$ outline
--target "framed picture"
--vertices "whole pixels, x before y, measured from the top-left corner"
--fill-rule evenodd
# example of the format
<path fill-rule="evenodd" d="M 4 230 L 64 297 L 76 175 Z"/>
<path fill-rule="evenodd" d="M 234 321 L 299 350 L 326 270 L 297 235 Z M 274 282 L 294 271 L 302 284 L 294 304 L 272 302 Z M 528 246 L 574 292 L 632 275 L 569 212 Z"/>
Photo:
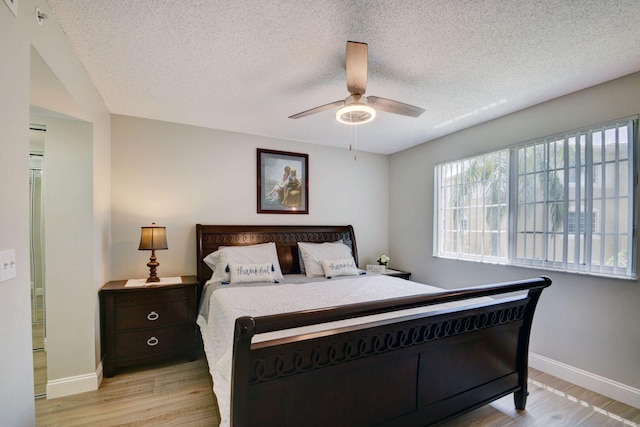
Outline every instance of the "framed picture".
<path fill-rule="evenodd" d="M 308 214 L 308 155 L 304 154 L 263 149 L 257 148 L 257 213 Z"/>

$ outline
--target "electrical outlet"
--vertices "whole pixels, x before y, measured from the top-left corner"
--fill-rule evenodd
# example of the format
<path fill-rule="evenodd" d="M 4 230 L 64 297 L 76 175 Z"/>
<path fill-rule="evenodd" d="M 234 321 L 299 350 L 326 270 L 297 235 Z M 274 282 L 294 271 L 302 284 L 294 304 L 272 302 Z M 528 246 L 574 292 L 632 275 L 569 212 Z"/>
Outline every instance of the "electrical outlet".
<path fill-rule="evenodd" d="M 10 250 L 0 252 L 0 282 L 6 281 L 12 279 L 16 277 L 16 261 L 15 250 L 12 249 Z"/>

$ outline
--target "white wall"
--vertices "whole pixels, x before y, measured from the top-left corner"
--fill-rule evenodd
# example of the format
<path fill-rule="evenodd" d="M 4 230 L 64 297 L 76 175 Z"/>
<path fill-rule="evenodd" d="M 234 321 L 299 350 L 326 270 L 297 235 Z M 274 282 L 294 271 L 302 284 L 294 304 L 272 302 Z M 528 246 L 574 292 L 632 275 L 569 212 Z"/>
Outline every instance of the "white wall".
<path fill-rule="evenodd" d="M 140 235 L 140 227 L 154 222 L 167 228 L 169 250 L 156 251 L 160 266 L 157 273 L 161 276 L 196 274 L 195 224 L 305 224 L 324 225 L 351 224 L 355 227 L 360 265 L 373 262 L 379 253 L 388 248 L 388 156 L 359 152 L 356 162 L 348 150 L 150 120 L 114 115 L 112 121 L 112 228 L 113 250 L 112 278 L 119 279 L 148 277 L 149 251 L 137 251 Z M 256 199 L 256 148 L 263 148 L 309 154 L 309 214 L 257 214 Z"/>
<path fill-rule="evenodd" d="M 531 351 L 559 367 L 564 364 L 581 372 L 582 379 L 605 383 L 609 380 L 629 386 L 636 406 L 640 405 L 640 370 L 638 366 L 640 351 L 640 327 L 638 311 L 640 304 L 640 287 L 637 282 L 522 268 L 438 259 L 433 257 L 433 233 L 434 165 L 438 162 L 456 159 L 527 140 L 640 113 L 640 72 L 632 75 L 541 104 L 392 155 L 390 162 L 390 255 L 398 267 L 411 271 L 416 280 L 447 288 L 549 275 L 555 283 L 544 291 L 535 318 L 531 341 Z M 575 383 L 581 379 L 571 378 Z"/>
<path fill-rule="evenodd" d="M 0 95 L 0 201 L 0 250 L 12 248 L 16 250 L 17 266 L 17 278 L 0 284 L 0 333 L 3 349 L 0 354 L 0 410 L 3 425 L 16 426 L 35 426 L 33 387 L 29 289 L 28 168 L 29 127 L 31 48 L 35 48 L 59 79 L 65 89 L 82 109 L 93 126 L 91 138 L 92 154 L 89 177 L 92 187 L 89 197 L 92 212 L 84 219 L 90 222 L 90 231 L 82 231 L 78 238 L 88 243 L 91 262 L 90 273 L 68 290 L 71 299 L 65 307 L 66 312 L 72 310 L 71 301 L 77 306 L 88 307 L 91 313 L 81 318 L 94 332 L 80 337 L 79 345 L 89 349 L 89 362 L 84 367 L 91 370 L 82 374 L 95 376 L 98 368 L 97 329 L 97 290 L 107 278 L 109 263 L 109 226 L 110 170 L 109 155 L 110 133 L 110 116 L 101 98 L 68 43 L 46 2 L 39 1 L 38 5 L 50 18 L 41 26 L 36 23 L 34 13 L 36 0 L 21 0 L 18 5 L 18 17 L 14 16 L 4 3 L 0 2 Z M 76 356 L 65 355 L 64 363 L 72 365 L 77 361 Z M 39 105 L 56 110 L 56 99 L 50 99 L 48 105 Z M 72 267 L 74 259 L 67 259 L 59 268 Z M 48 352 L 48 358 L 57 356 Z"/>

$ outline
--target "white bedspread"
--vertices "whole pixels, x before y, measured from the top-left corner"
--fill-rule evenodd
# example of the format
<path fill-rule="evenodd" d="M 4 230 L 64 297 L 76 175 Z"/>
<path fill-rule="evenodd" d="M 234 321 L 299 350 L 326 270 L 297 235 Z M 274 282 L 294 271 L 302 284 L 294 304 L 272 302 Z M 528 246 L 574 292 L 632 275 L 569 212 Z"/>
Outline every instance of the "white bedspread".
<path fill-rule="evenodd" d="M 299 280 L 287 280 L 286 283 L 272 284 L 214 285 L 203 297 L 203 301 L 209 293 L 211 298 L 204 302 L 197 322 L 201 329 L 205 350 L 221 416 L 221 426 L 229 426 L 230 406 L 230 386 L 234 324 L 237 318 L 243 316 L 259 316 L 360 302 L 371 301 L 403 296 L 440 292 L 443 289 L 388 276 L 367 274 L 356 278 L 337 278 L 329 280 L 322 278 L 310 283 L 294 283 Z M 252 342 L 258 342 L 281 337 L 313 332 L 325 329 L 369 322 L 386 318 L 397 317 L 399 312 L 371 316 L 256 335 Z M 472 303 L 468 301 L 454 303 L 440 304 L 436 306 L 402 311 L 403 315 Z"/>

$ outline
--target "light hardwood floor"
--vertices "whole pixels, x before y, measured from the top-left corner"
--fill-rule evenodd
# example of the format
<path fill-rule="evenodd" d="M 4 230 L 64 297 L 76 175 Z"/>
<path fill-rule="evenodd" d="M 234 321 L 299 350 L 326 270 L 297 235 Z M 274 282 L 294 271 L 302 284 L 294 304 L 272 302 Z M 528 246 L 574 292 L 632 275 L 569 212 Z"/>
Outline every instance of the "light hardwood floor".
<path fill-rule="evenodd" d="M 156 365 L 150 368 L 131 368 L 119 370 L 113 378 L 104 378 L 99 390 L 56 399 L 40 399 L 35 401 L 37 426 L 210 426 L 219 425 L 219 416 L 206 361 L 203 357 L 193 362 Z"/>
<path fill-rule="evenodd" d="M 34 394 L 35 398 L 42 398 L 46 397 L 47 371 L 47 367 L 46 352 L 42 351 L 33 351 L 34 390 Z"/>
<path fill-rule="evenodd" d="M 99 390 L 68 397 L 49 400 L 41 399 L 36 401 L 36 420 L 38 426 L 215 426 L 220 422 L 206 361 L 203 357 L 193 362 L 162 365 L 140 369 L 121 370 L 112 378 L 105 378 Z M 446 427 L 459 426 L 527 426 L 569 426 L 590 427 L 613 426 L 640 427 L 640 410 L 630 407 L 536 370 L 531 370 L 529 385 L 530 394 L 526 411 L 515 411 L 512 396 L 507 396 L 491 404 L 478 409 L 445 424 Z"/>
<path fill-rule="evenodd" d="M 32 336 L 34 383 L 34 394 L 36 398 L 43 398 L 46 394 L 47 372 L 47 366 L 46 353 L 44 350 L 44 309 L 42 296 L 38 296 L 36 301 L 37 303 L 35 307 L 32 304 Z"/>

